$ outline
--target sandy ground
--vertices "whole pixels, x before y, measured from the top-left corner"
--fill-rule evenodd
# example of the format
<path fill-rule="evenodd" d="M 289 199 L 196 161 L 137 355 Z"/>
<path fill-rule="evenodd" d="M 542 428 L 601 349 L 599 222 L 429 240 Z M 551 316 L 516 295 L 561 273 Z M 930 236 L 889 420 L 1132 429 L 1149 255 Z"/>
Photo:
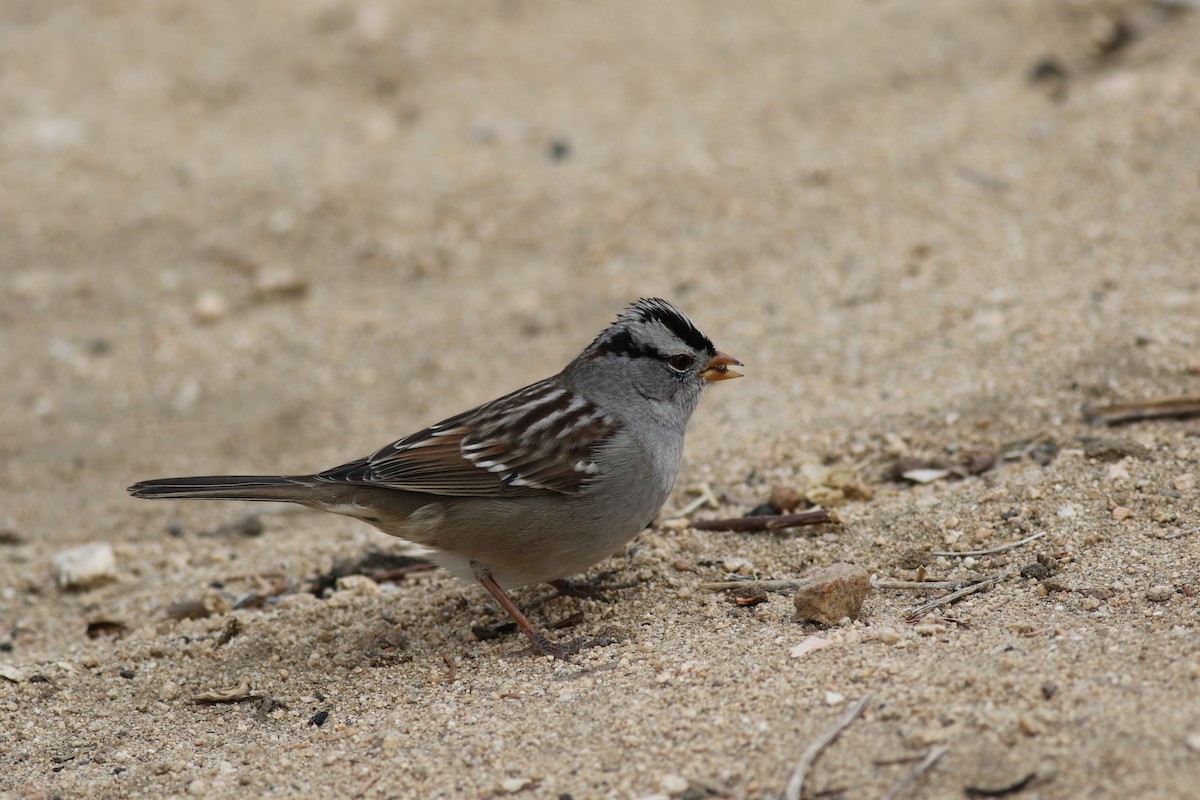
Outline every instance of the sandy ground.
<path fill-rule="evenodd" d="M 1193 797 L 1200 782 L 1200 511 L 1200 422 L 1194 419 L 1089 426 L 1082 406 L 1200 391 L 1200 15 L 1164 2 L 735 3 L 145 2 L 48 3 L 11 0 L 0 5 L 0 785 L 7 797 L 273 796 L 471 798 L 778 797 L 802 751 L 864 695 L 866 707 L 807 773 L 806 797 L 879 798 L 931 753 L 944 755 L 899 796 L 953 798 L 987 791 L 1025 798 Z M 124 495 L 133 480 L 184 473 L 314 471 L 361 455 L 402 434 L 557 370 L 635 297 L 669 296 L 750 368 L 748 378 L 715 388 L 692 424 L 685 465 L 664 520 L 711 488 L 720 502 L 693 517 L 744 515 L 779 485 L 804 490 L 832 466 L 850 468 L 874 493 L 840 506 L 841 528 L 779 534 L 651 530 L 589 575 L 615 570 L 615 603 L 555 597 L 547 586 L 515 593 L 541 627 L 583 612 L 559 637 L 610 635 L 620 642 L 565 663 L 509 655 L 524 645 L 516 633 L 479 641 L 471 632 L 506 621 L 487 595 L 437 572 L 386 580 L 348 579 L 320 599 L 306 589 L 337 564 L 404 546 L 350 519 L 234 504 L 148 503 Z M 700 585 L 736 574 L 788 580 L 835 562 L 854 562 L 880 581 L 977 579 L 1009 570 L 998 586 L 909 621 L 906 610 L 942 592 L 875 589 L 859 621 L 828 629 L 797 621 L 789 593 L 746 607 Z M 90 542 L 112 545 L 116 579 L 83 591 L 56 586 L 55 555 Z M 980 472 L 919 485 L 889 477 L 899 460 Z M 1038 533 L 1042 538 L 1001 554 L 931 556 L 992 548 Z M 240 702 L 202 704 L 196 697 L 242 684 Z M 179 602 L 205 609 L 206 618 L 177 620 Z M 236 528 L 258 511 L 262 532 Z M 828 646 L 793 656 L 814 635 Z M 1051 572 L 1016 576 L 1040 560 Z"/>

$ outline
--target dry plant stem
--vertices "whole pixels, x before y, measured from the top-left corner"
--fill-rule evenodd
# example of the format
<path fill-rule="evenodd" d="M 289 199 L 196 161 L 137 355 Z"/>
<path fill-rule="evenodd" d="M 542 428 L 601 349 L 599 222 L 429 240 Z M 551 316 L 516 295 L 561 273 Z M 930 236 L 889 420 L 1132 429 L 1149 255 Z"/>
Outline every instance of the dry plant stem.
<path fill-rule="evenodd" d="M 824 524 L 840 524 L 840 518 L 833 511 L 826 509 L 817 509 L 811 511 L 792 514 L 755 516 L 712 520 L 698 520 L 689 522 L 690 527 L 700 530 L 719 530 L 740 532 L 771 531 L 794 527 Z"/>
<path fill-rule="evenodd" d="M 976 592 L 991 588 L 1010 573 L 1005 571 L 979 581 L 944 596 L 907 610 L 905 615 L 909 619 L 913 619 L 941 606 L 950 604 L 961 598 Z"/>
<path fill-rule="evenodd" d="M 882 796 L 880 800 L 895 800 L 925 772 L 931 768 L 949 749 L 945 744 L 938 747 L 931 749 L 921 762 L 907 775 L 895 784 Z"/>
<path fill-rule="evenodd" d="M 832 727 L 820 735 L 804 752 L 792 772 L 784 789 L 783 796 L 784 800 L 799 800 L 807 772 L 821 752 L 833 742 L 840 734 L 861 712 L 870 699 L 870 695 L 865 695 L 845 712 Z"/>
<path fill-rule="evenodd" d="M 367 792 L 371 790 L 389 770 L 382 770 L 372 778 L 353 796 L 352 800 L 360 800 L 365 797 Z"/>
<path fill-rule="evenodd" d="M 1163 540 L 1169 540 L 1181 538 L 1185 536 L 1200 532 L 1200 528 L 1193 528 L 1193 529 L 1175 532 L 1162 537 Z"/>
<path fill-rule="evenodd" d="M 1036 534 L 1031 535 L 1020 540 L 1000 545 L 994 548 L 971 551 L 933 551 L 929 553 L 933 556 L 962 557 L 983 556 L 995 554 L 1011 550 L 1046 536 L 1051 531 L 1047 530 Z"/>
<path fill-rule="evenodd" d="M 689 514 L 706 505 L 716 508 L 719 504 L 708 482 L 700 484 L 701 494 L 672 517 L 685 517 Z"/>
<path fill-rule="evenodd" d="M 973 581 L 956 580 L 938 581 L 906 581 L 876 580 L 872 582 L 872 587 L 878 589 L 907 590 L 935 590 L 946 589 L 955 590 L 973 584 Z"/>
<path fill-rule="evenodd" d="M 761 580 L 727 581 L 709 582 L 700 584 L 700 588 L 713 591 L 748 588 L 782 592 L 794 590 L 811 582 L 810 580 L 786 579 L 788 580 Z"/>
<path fill-rule="evenodd" d="M 1186 396 L 1170 397 L 1152 400 L 1121 403 L 1098 407 L 1088 407 L 1084 409 L 1084 416 L 1090 422 L 1110 425 L 1125 422 L 1170 417 L 1183 417 L 1200 416 L 1200 395 L 1188 395 Z"/>

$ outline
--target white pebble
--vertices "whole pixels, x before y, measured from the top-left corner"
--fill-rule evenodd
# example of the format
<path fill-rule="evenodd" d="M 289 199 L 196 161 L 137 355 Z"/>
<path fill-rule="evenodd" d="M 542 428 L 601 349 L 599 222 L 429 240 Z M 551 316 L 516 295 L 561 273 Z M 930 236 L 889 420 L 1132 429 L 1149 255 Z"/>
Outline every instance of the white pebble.
<path fill-rule="evenodd" d="M 229 311 L 229 303 L 223 295 L 213 290 L 204 290 L 198 296 L 193 307 L 193 316 L 200 323 L 209 324 L 218 321 L 226 316 Z"/>
<path fill-rule="evenodd" d="M 57 584 L 63 589 L 85 589 L 117 579 L 117 572 L 115 554 L 109 543 L 92 543 L 60 552 L 54 558 Z"/>
<path fill-rule="evenodd" d="M 689 787 L 689 781 L 681 775 L 672 773 L 662 776 L 659 782 L 660 789 L 665 793 L 669 795 L 677 795 L 685 793 Z"/>

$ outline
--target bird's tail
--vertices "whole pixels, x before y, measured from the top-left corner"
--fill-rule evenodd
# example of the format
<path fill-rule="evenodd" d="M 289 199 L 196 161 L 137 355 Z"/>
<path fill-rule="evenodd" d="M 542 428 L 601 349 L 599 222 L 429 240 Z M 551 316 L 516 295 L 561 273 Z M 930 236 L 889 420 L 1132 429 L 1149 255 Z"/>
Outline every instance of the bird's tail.
<path fill-rule="evenodd" d="M 200 499 L 302 502 L 313 486 L 311 478 L 282 476 L 199 476 L 155 479 L 136 483 L 126 489 L 132 496 L 147 499 Z"/>

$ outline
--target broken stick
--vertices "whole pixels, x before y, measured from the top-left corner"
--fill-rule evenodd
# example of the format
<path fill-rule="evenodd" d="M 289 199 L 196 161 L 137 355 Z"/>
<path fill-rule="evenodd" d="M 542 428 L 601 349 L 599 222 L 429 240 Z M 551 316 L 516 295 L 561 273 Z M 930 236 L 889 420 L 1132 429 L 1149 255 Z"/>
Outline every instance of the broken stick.
<path fill-rule="evenodd" d="M 1091 423 L 1112 425 L 1125 422 L 1172 417 L 1182 417 L 1200 416 L 1200 395 L 1187 395 L 1151 400 L 1112 404 L 1105 406 L 1086 406 L 1083 410 L 1084 417 Z"/>
<path fill-rule="evenodd" d="M 774 531 L 794 527 L 827 524 L 840 524 L 841 520 L 836 513 L 831 510 L 822 508 L 809 511 L 789 514 L 739 517 L 713 520 L 695 520 L 688 523 L 690 527 L 700 530 L 717 530 L 741 532 L 764 531 Z"/>

